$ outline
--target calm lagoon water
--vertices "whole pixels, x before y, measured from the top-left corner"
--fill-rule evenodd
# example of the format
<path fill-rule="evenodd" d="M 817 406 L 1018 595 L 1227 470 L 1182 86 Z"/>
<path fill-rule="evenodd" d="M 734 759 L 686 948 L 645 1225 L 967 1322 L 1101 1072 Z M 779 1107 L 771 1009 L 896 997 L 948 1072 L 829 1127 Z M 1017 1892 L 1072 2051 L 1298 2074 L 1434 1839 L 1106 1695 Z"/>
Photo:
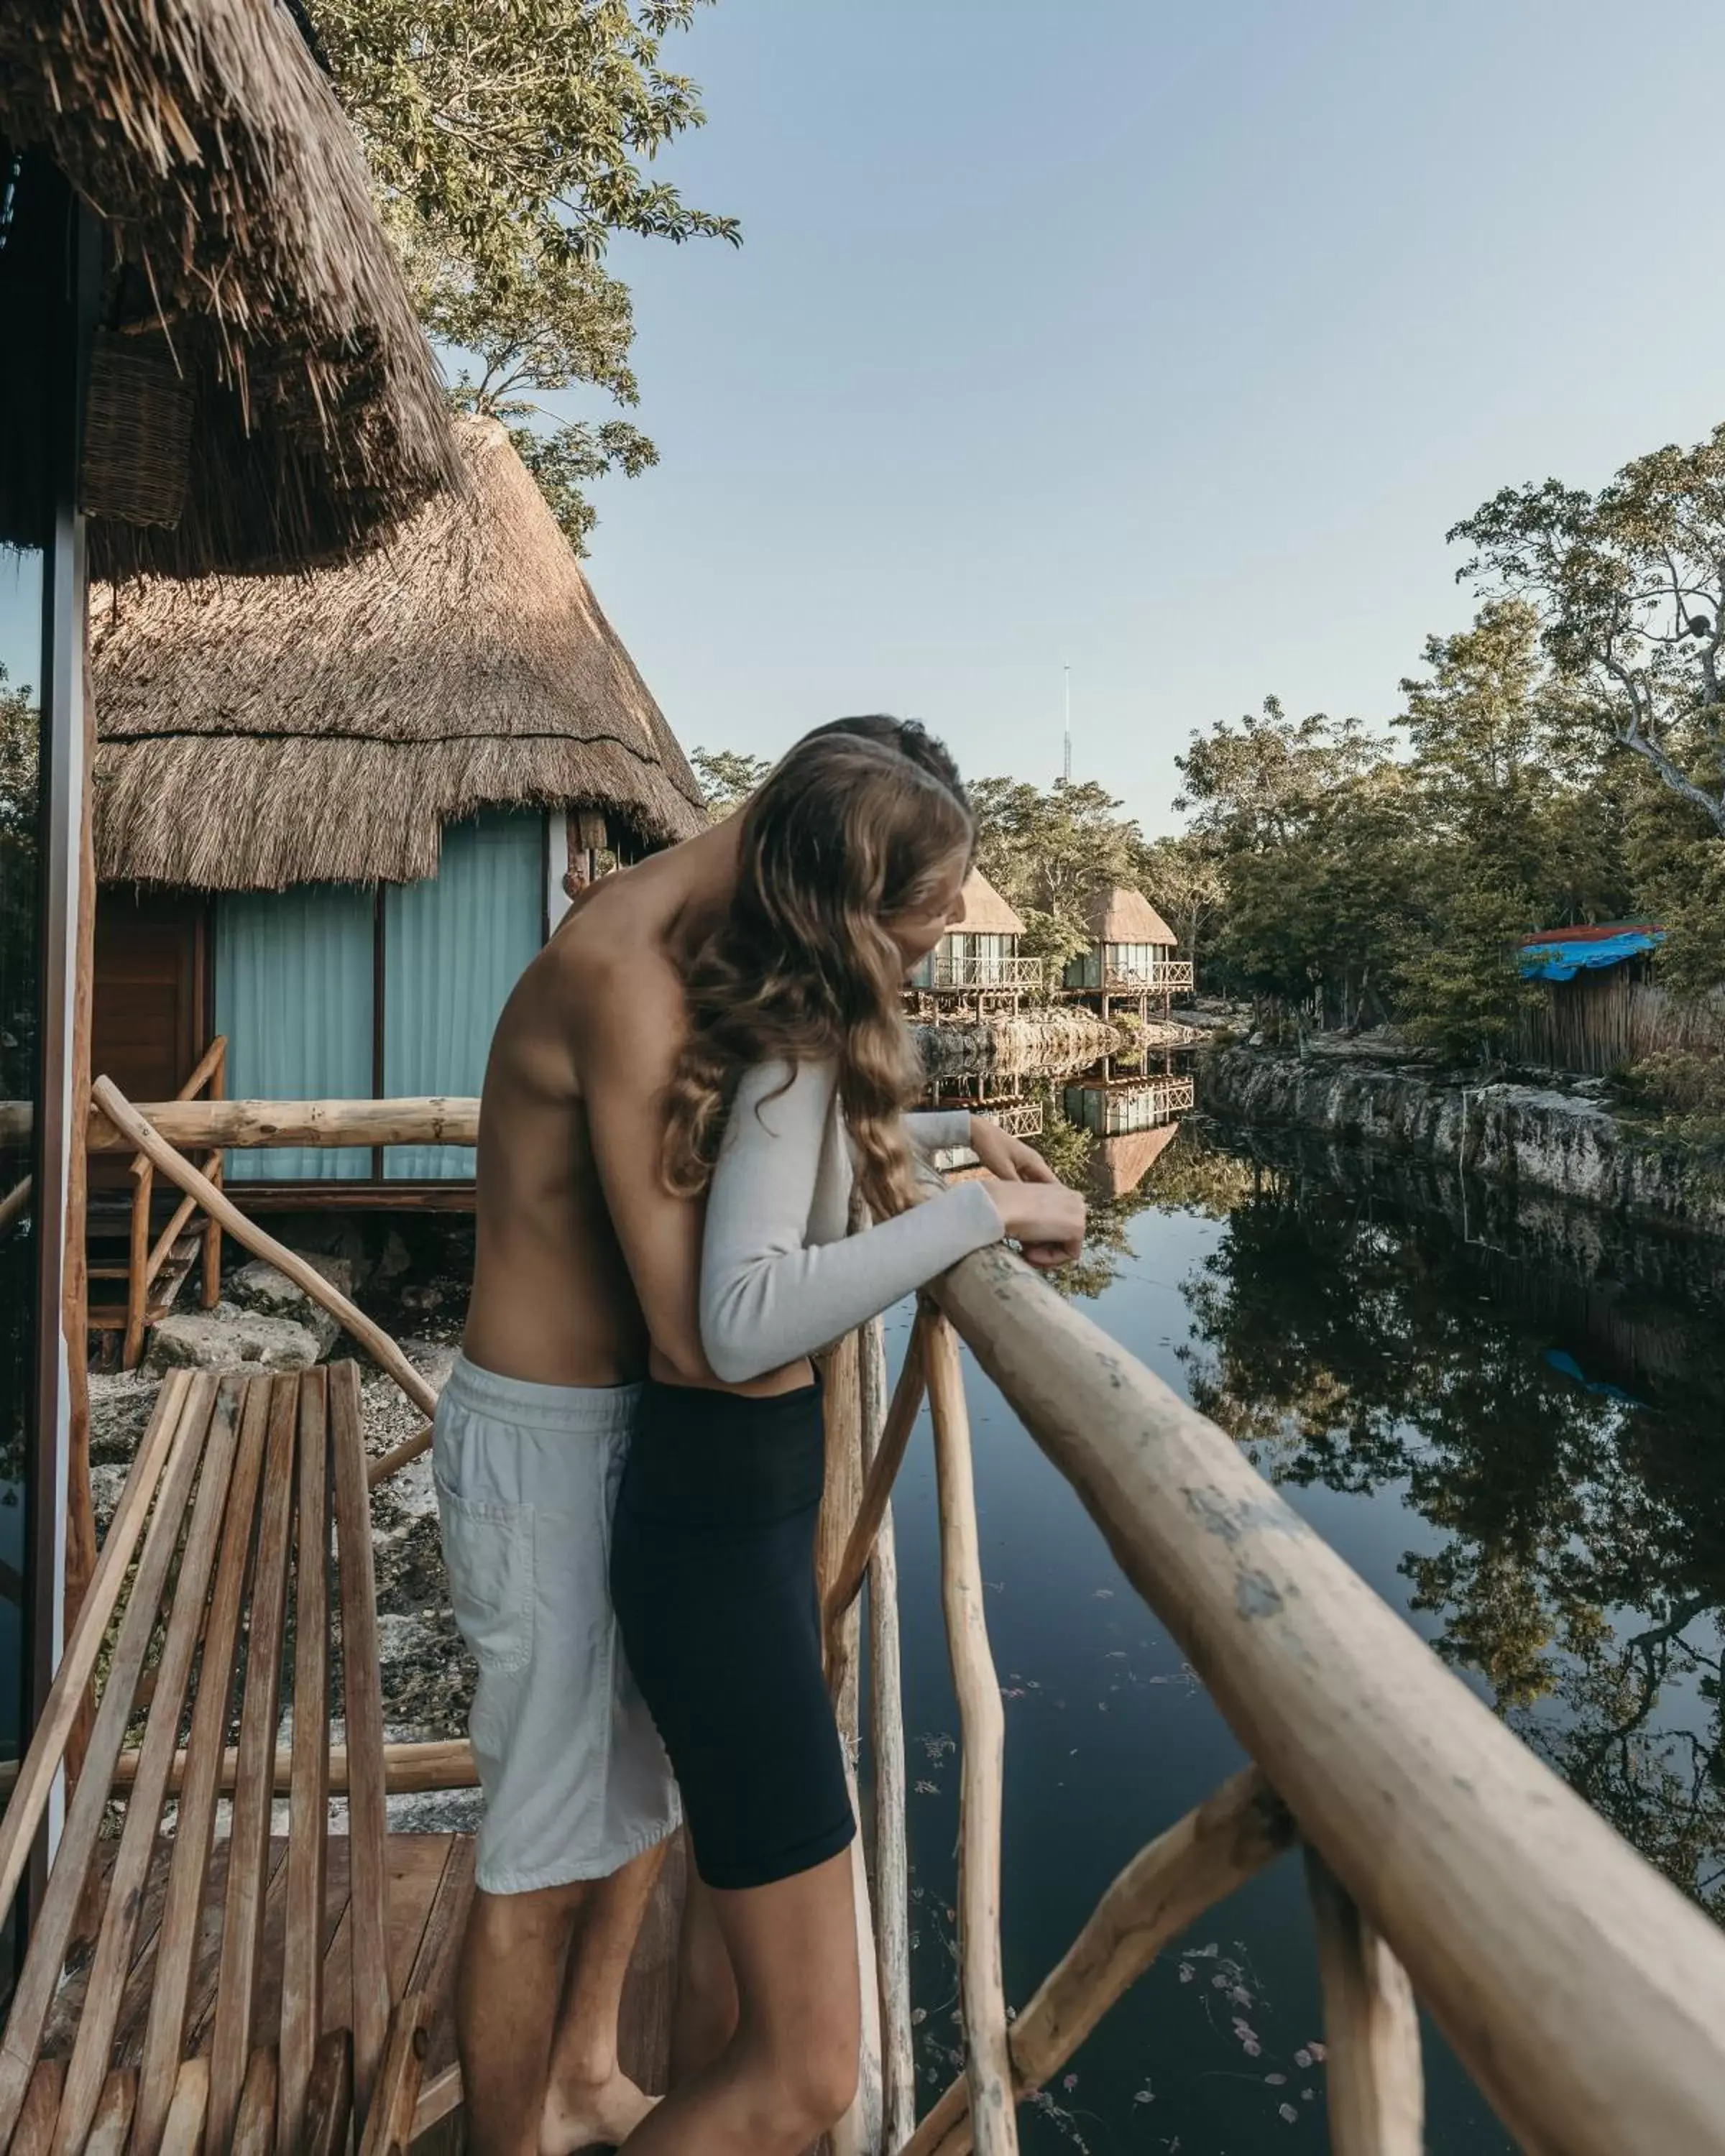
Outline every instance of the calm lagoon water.
<path fill-rule="evenodd" d="M 1358 1158 L 1255 1155 L 1246 1141 L 1186 1126 L 1131 1195 L 1104 1206 L 1084 1305 L 1100 1324 L 1223 1424 L 1363 1576 L 1641 1848 L 1712 1909 L 1725 1915 L 1725 1753 L 1720 1728 L 1721 1610 L 1725 1609 L 1725 1483 L 1717 1457 L 1725 1394 L 1725 1255 L 1550 1207 L 1524 1211 L 1441 1178 L 1410 1180 Z M 991 1635 L 1007 1707 L 1004 1953 L 1009 1999 L 1021 2003 L 1065 1948 L 1116 1871 L 1143 1844 L 1244 1763 L 1244 1754 L 1170 1640 L 1124 1579 L 1077 1501 L 967 1358 Z M 1027 2151 L 1224 2156 L 1327 2148 L 1321 2005 L 1301 1871 L 1288 1859 L 1202 1920 L 1123 1999 L 1024 2123 Z M 958 1731 L 941 1626 L 932 1465 L 924 1425 L 896 1498 L 911 1795 L 915 1996 L 924 2104 L 959 2064 L 953 1935 Z M 1440 2040 L 1427 2035 L 1430 2156 L 1509 2156 L 1512 2144 Z M 888 1318 L 895 1365 L 911 1321 L 908 1304 Z"/>

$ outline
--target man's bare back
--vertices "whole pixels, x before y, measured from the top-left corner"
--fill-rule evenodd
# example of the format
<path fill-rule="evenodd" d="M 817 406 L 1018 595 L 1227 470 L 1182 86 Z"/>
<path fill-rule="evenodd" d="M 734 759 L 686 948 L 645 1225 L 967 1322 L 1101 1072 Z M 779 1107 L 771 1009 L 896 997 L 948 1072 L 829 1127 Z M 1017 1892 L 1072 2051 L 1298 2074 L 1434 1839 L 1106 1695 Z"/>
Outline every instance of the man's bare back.
<path fill-rule="evenodd" d="M 659 1183 L 659 1101 L 682 1035 L 682 995 L 673 952 L 728 896 L 735 880 L 735 835 L 722 826 L 588 888 L 521 978 L 496 1025 L 484 1086 L 476 1169 L 477 1253 L 463 1349 L 473 1363 L 503 1376 L 549 1384 L 598 1388 L 633 1381 L 649 1368 L 648 1301 L 657 1373 L 687 1383 L 712 1383 L 700 1348 L 695 1313 L 699 1208 L 663 1192 Z"/>

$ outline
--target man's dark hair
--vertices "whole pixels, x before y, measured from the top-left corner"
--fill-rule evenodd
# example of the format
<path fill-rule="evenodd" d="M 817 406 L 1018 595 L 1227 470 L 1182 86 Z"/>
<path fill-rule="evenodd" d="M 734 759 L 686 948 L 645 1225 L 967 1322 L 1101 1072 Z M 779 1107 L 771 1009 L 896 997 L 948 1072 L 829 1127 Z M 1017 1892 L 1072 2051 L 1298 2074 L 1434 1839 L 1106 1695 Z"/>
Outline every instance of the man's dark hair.
<path fill-rule="evenodd" d="M 957 766 L 946 746 L 917 721 L 881 714 L 869 714 L 842 718 L 813 730 L 808 738 L 841 733 L 861 737 L 894 749 L 937 781 L 968 810 L 970 803 Z"/>

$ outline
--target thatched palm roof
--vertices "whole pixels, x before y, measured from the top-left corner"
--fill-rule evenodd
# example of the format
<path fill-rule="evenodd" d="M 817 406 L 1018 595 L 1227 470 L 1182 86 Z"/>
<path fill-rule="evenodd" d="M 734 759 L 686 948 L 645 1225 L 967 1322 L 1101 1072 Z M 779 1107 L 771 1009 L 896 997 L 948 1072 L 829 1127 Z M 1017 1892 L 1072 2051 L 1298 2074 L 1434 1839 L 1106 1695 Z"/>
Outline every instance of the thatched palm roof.
<path fill-rule="evenodd" d="M 1024 923 L 1014 908 L 979 870 L 973 867 L 962 889 L 965 916 L 958 932 L 1019 936 L 1024 932 Z"/>
<path fill-rule="evenodd" d="M 213 890 L 270 889 L 306 881 L 412 881 L 436 871 L 443 825 L 488 804 L 597 807 L 651 844 L 690 835 L 706 824 L 697 783 L 654 700 L 603 613 L 536 485 L 496 422 L 458 422 L 466 486 L 427 506 L 384 547 L 302 578 L 148 583 L 102 590 L 92 598 L 92 649 L 100 747 L 97 770 L 97 860 L 102 879 Z"/>
<path fill-rule="evenodd" d="M 42 145 L 107 226 L 117 254 L 93 367 L 85 485 L 99 573 L 271 568 L 336 556 L 454 478 L 454 451 L 438 374 L 371 197 L 366 168 L 352 131 L 286 11 L 272 0 L 5 0 L 0 6 L 0 134 L 16 149 Z"/>
<path fill-rule="evenodd" d="M 1097 943 L 1147 944 L 1175 947 L 1178 938 L 1154 907 L 1138 891 L 1123 887 L 1116 887 L 1100 894 L 1091 907 L 1088 918 L 1091 931 Z"/>

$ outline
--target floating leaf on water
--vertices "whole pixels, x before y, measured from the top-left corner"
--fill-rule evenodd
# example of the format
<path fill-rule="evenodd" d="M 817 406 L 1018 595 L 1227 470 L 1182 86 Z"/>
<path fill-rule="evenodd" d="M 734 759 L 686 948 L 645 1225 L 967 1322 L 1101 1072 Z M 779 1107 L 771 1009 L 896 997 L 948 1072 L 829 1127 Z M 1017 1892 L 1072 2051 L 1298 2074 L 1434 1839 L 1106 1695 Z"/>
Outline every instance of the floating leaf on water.
<path fill-rule="evenodd" d="M 1327 2047 L 1323 2043 L 1314 2041 L 1309 2043 L 1307 2047 L 1312 2059 L 1321 2063 L 1327 2060 Z"/>
<path fill-rule="evenodd" d="M 1242 2045 L 1243 2051 L 1248 2057 L 1255 2058 L 1261 2055 L 1261 2045 L 1255 2040 L 1244 2040 Z"/>
<path fill-rule="evenodd" d="M 1095 1599 L 1105 1600 L 1114 1599 L 1114 1590 L 1105 1588 L 1100 1588 L 1095 1591 Z"/>
<path fill-rule="evenodd" d="M 920 2025 L 927 2020 L 927 2009 L 920 2006 L 913 2010 L 910 2017 L 912 2025 Z"/>
<path fill-rule="evenodd" d="M 1313 2055 L 1308 2049 L 1301 2048 L 1294 2054 L 1295 2063 L 1303 2070 L 1308 2068 L 1313 2062 Z"/>
<path fill-rule="evenodd" d="M 1155 2101 L 1153 2092 L 1147 2087 L 1136 2091 L 1133 2100 L 1136 2104 L 1147 2105 Z"/>
<path fill-rule="evenodd" d="M 1280 2072 L 1269 2072 L 1264 2077 L 1266 2084 L 1274 2087 L 1286 2086 L 1287 2078 L 1286 2075 Z"/>
<path fill-rule="evenodd" d="M 1284 2102 L 1278 2106 L 1278 2115 L 1286 2123 L 1291 2124 L 1296 2122 L 1299 2115 L 1297 2110 L 1292 2104 Z"/>
<path fill-rule="evenodd" d="M 1072 2092 L 1077 2086 L 1078 2077 L 1076 2072 L 1070 2072 L 1063 2077 L 1061 2087 L 1067 2094 Z"/>
<path fill-rule="evenodd" d="M 1195 1972 L 1189 1964 L 1182 1961 L 1178 1969 L 1178 1980 L 1183 1984 L 1189 1984 L 1194 1980 Z"/>

